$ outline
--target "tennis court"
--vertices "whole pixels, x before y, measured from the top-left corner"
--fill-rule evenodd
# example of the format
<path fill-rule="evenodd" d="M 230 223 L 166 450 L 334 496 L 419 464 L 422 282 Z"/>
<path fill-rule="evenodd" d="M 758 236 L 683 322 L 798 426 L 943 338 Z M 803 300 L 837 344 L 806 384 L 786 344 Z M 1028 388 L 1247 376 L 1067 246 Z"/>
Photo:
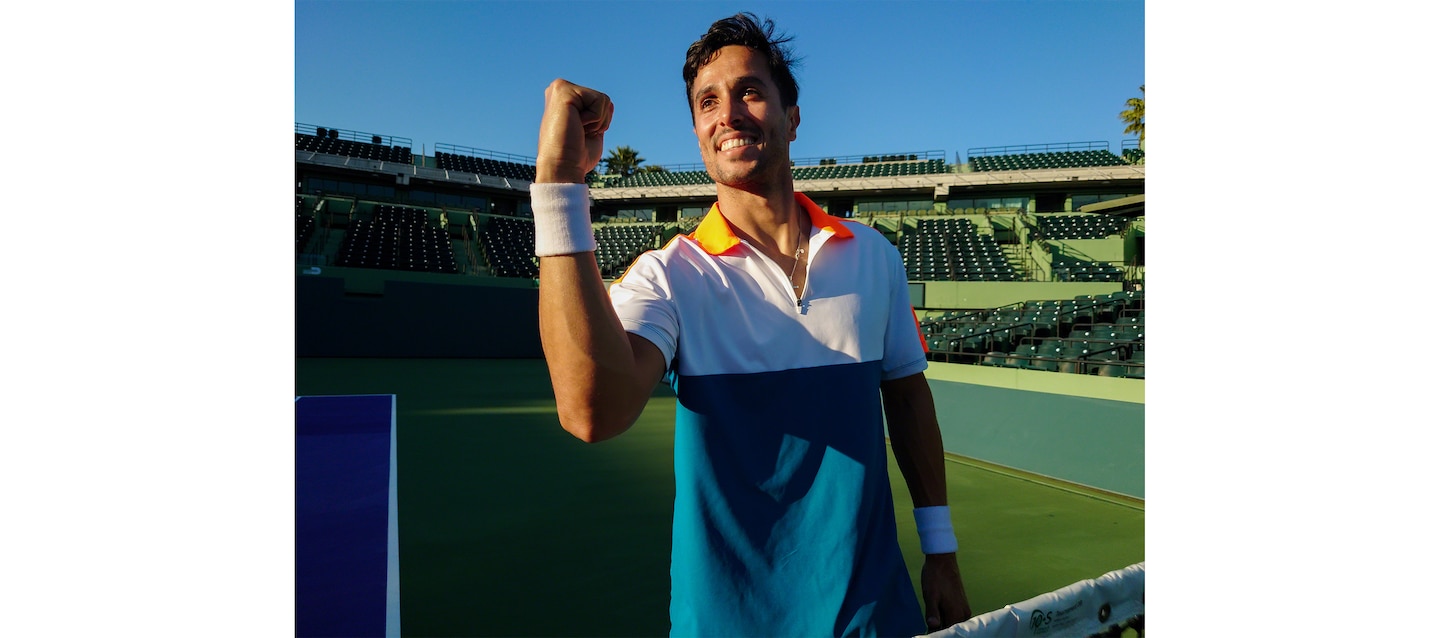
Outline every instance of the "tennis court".
<path fill-rule="evenodd" d="M 595 446 L 581 443 L 559 428 L 544 361 L 530 360 L 306 358 L 296 360 L 296 396 L 395 395 L 400 619 L 404 636 L 660 636 L 668 634 L 668 605 L 674 397 L 659 390 L 631 432 Z M 1144 561 L 1144 509 L 1140 501 L 1045 480 L 966 459 L 952 458 L 946 476 L 960 544 L 959 560 L 973 610 L 977 615 Z M 908 496 L 892 457 L 890 468 L 902 543 L 908 560 L 920 556 Z M 912 562 L 912 577 L 918 589 L 918 562 Z"/>

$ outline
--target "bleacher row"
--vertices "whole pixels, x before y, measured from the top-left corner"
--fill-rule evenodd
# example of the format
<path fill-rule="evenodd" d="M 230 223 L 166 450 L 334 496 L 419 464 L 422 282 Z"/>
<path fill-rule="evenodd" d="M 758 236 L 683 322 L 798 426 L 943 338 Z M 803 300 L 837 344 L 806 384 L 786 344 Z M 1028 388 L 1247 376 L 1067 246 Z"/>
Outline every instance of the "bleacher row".
<path fill-rule="evenodd" d="M 831 179 L 886 177 L 947 173 L 949 169 L 943 159 L 928 159 L 924 160 L 817 166 L 801 166 L 792 168 L 795 181 Z"/>
<path fill-rule="evenodd" d="M 1144 379 L 1144 295 L 1139 292 L 1126 291 L 1103 295 L 1081 295 L 1072 299 L 1033 301 L 993 310 L 952 311 L 921 319 L 920 326 L 932 361 Z M 449 273 L 458 272 L 448 233 L 429 220 L 426 210 L 379 204 L 368 220 L 353 220 L 346 229 L 335 266 Z M 1008 268 L 990 236 L 978 234 L 970 220 L 952 218 L 918 219 L 914 231 L 901 234 L 902 252 L 911 281 L 925 278 L 924 256 L 945 255 L 944 248 L 950 248 L 949 276 L 963 280 L 1006 280 L 985 269 Z M 539 270 L 534 254 L 534 223 L 527 219 L 493 216 L 479 236 L 487 263 L 493 276 L 537 278 Z M 618 277 L 641 252 L 657 247 L 663 224 L 627 223 L 596 226 L 597 262 L 606 278 Z M 301 198 L 296 198 L 297 252 L 308 242 L 316 227 Z M 1054 268 L 1078 270 L 1081 262 L 1057 256 Z M 1090 280 L 1060 275 L 1061 281 L 1113 281 L 1096 272 Z M 919 278 L 910 270 L 917 254 L 920 259 Z"/>
<path fill-rule="evenodd" d="M 1038 235 L 1035 239 L 1101 239 L 1108 236 L 1122 233 L 1128 220 L 1121 218 L 1102 215 L 1047 214 L 1037 216 Z"/>
<path fill-rule="evenodd" d="M 932 361 L 976 364 L 1012 368 L 1144 379 L 1144 296 L 1141 292 L 1123 291 L 1104 295 L 1083 295 L 1067 300 L 1031 301 L 999 309 L 967 312 L 953 311 L 920 320 L 920 326 Z"/>
<path fill-rule="evenodd" d="M 794 181 L 867 178 L 947 173 L 949 170 L 943 159 L 928 159 L 912 161 L 870 162 L 858 164 L 809 166 L 798 166 L 791 168 Z M 616 188 L 697 185 L 714 183 L 708 173 L 702 170 L 689 171 L 667 171 L 643 172 L 609 182 L 607 186 Z"/>
<path fill-rule="evenodd" d="M 1093 262 L 1062 255 L 1055 255 L 1052 259 L 1052 280 L 1063 282 L 1122 282 L 1126 279 L 1124 269 L 1113 264 Z"/>
<path fill-rule="evenodd" d="M 712 184 L 714 183 L 706 171 L 645 171 L 619 179 L 606 182 L 606 187 L 617 188 L 642 187 L 677 186 Z"/>
<path fill-rule="evenodd" d="M 1019 281 L 1025 277 L 1010 262 L 992 235 L 980 234 L 971 220 L 960 218 L 928 218 L 916 220 L 913 229 L 899 234 L 898 245 L 909 281 Z M 424 210 L 382 205 L 376 211 L 374 220 L 357 220 L 348 230 L 335 264 L 344 266 L 457 273 L 453 248 L 445 231 L 428 223 Z M 493 276 L 533 278 L 539 275 L 533 255 L 534 225 L 529 219 L 494 217 L 479 238 Z M 657 247 L 662 224 L 596 225 L 597 261 L 603 276 L 615 279 L 643 251 Z M 1065 282 L 1124 282 L 1125 270 L 1114 264 L 1094 262 L 1058 253 L 1052 258 L 1050 280 Z M 1099 216 L 1074 215 L 1070 221 L 1047 223 L 1047 216 L 1040 216 L 1044 238 L 1086 238 L 1098 236 L 1097 232 L 1121 232 L 1119 221 Z M 296 197 L 296 253 L 303 251 L 317 230 L 314 216 L 303 208 L 302 198 Z M 1102 231 L 1093 231 L 1091 224 L 1098 224 Z"/>
<path fill-rule="evenodd" d="M 979 234 L 971 220 L 954 218 L 917 219 L 914 232 L 905 232 L 899 238 L 899 248 L 909 281 L 1016 281 L 1019 277 L 992 236 Z"/>
<path fill-rule="evenodd" d="M 536 278 L 539 272 L 538 263 L 534 255 L 535 245 L 534 224 L 529 220 L 505 217 L 494 217 L 481 234 L 482 249 L 493 276 Z M 621 224 L 597 226 L 594 230 L 597 244 L 596 257 L 602 276 L 606 278 L 617 278 L 643 252 L 657 247 L 656 242 L 663 228 L 662 224 Z"/>
<path fill-rule="evenodd" d="M 412 149 L 402 146 L 389 146 L 379 143 L 369 143 L 338 138 L 335 131 L 331 130 L 325 137 L 302 133 L 296 133 L 295 146 L 298 151 L 312 152 L 407 164 L 413 163 Z"/>
<path fill-rule="evenodd" d="M 508 217 L 493 217 L 480 235 L 483 252 L 492 275 L 500 277 L 538 278 L 539 268 L 535 256 L 535 224 L 530 220 Z"/>
<path fill-rule="evenodd" d="M 936 218 L 916 219 L 913 229 L 899 234 L 898 245 L 909 281 L 1019 281 L 1026 279 L 1005 254 L 993 235 L 980 233 L 968 218 Z M 496 217 L 481 235 L 484 253 L 494 276 L 534 278 L 538 273 L 533 256 L 534 223 L 527 219 Z M 642 251 L 658 247 L 658 238 L 663 229 L 661 224 L 596 225 L 597 262 L 604 277 L 617 278 Z M 1126 272 L 1119 266 L 1056 253 L 1052 259 L 1050 280 L 1066 282 L 1123 282 Z M 1046 237 L 1059 238 L 1090 237 L 1093 233 L 1088 230 L 1075 234 L 1062 231 L 1073 226 L 1056 226 Z M 1107 232 L 1121 232 L 1114 219 L 1078 215 L 1073 217 L 1098 219 Z M 680 230 L 683 234 L 693 230 L 693 224 Z M 1081 227 L 1091 222 L 1076 223 Z"/>
<path fill-rule="evenodd" d="M 435 155 L 438 167 L 447 170 L 461 171 L 470 173 L 523 180 L 534 182 L 536 175 L 536 167 L 532 165 L 489 158 L 437 151 Z"/>
<path fill-rule="evenodd" d="M 1074 168 L 1126 165 L 1128 162 L 1108 150 L 1092 149 L 1088 150 L 1039 152 L 991 155 L 971 156 L 969 160 L 974 171 L 1034 170 L 1039 169 Z"/>
<path fill-rule="evenodd" d="M 459 271 L 447 231 L 430 223 L 425 210 L 391 205 L 378 205 L 371 219 L 353 220 L 348 225 L 335 262 L 336 266 L 455 274 Z"/>
<path fill-rule="evenodd" d="M 657 247 L 657 241 L 663 228 L 662 224 L 623 224 L 599 226 L 594 230 L 597 243 L 596 258 L 603 277 L 616 279 L 643 252 Z"/>

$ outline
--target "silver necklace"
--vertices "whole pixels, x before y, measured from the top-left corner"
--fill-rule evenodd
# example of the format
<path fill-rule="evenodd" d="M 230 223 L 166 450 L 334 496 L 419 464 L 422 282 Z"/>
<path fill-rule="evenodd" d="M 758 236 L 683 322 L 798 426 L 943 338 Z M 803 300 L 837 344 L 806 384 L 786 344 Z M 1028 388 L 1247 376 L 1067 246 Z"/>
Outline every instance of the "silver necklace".
<path fill-rule="evenodd" d="M 798 291 L 800 289 L 800 285 L 796 283 L 794 277 L 799 265 L 801 255 L 805 254 L 805 249 L 803 245 L 798 245 L 794 257 L 794 261 L 789 277 L 792 284 L 792 288 Z"/>

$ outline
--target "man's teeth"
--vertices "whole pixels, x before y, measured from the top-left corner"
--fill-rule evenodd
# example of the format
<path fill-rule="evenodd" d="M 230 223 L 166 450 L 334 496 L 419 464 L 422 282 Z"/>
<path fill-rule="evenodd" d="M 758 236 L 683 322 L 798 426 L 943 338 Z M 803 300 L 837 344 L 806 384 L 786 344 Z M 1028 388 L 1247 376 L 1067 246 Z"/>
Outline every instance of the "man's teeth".
<path fill-rule="evenodd" d="M 743 146 L 751 145 L 757 142 L 751 138 L 737 138 L 724 141 L 721 146 L 721 150 L 724 151 Z"/>

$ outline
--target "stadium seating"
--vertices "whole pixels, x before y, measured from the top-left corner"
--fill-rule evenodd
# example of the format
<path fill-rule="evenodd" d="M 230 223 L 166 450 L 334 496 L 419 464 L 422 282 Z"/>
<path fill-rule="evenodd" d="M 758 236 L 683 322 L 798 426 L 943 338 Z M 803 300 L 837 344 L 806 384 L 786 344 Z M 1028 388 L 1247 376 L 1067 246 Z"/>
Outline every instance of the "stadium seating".
<path fill-rule="evenodd" d="M 536 167 L 532 165 L 464 154 L 436 151 L 435 156 L 438 167 L 447 170 L 467 172 L 479 175 L 484 175 L 529 181 L 534 182 Z"/>
<path fill-rule="evenodd" d="M 610 224 L 596 227 L 595 232 L 597 246 L 596 257 L 602 276 L 608 279 L 619 277 L 628 266 L 643 252 L 657 247 L 656 243 L 663 228 L 662 224 Z"/>
<path fill-rule="evenodd" d="M 974 171 L 995 171 L 1076 168 L 1104 166 L 1116 166 L 1129 164 L 1124 159 L 1108 150 L 1100 149 L 1055 151 L 971 156 L 969 160 Z"/>
<path fill-rule="evenodd" d="M 799 166 L 792 168 L 795 181 L 903 176 L 933 174 L 943 174 L 949 170 L 943 159 L 892 161 L 836 165 Z"/>
<path fill-rule="evenodd" d="M 535 255 L 535 226 L 532 220 L 509 217 L 491 217 L 481 236 L 481 242 L 484 254 L 492 275 L 500 277 L 538 278 L 539 268 Z"/>
<path fill-rule="evenodd" d="M 387 146 L 378 142 L 370 143 L 338 138 L 337 131 L 331 130 L 323 137 L 304 133 L 295 133 L 295 145 L 297 151 L 314 152 L 382 161 L 409 164 L 413 162 L 412 149 L 404 146 Z"/>
<path fill-rule="evenodd" d="M 974 364 L 1034 370 L 1144 379 L 1144 314 L 1142 293 L 1126 291 L 1103 295 L 1084 295 L 1072 299 L 1031 301 L 1009 307 L 965 312 L 950 311 L 920 320 L 920 327 L 932 361 Z"/>
<path fill-rule="evenodd" d="M 794 166 L 792 172 L 795 181 L 868 178 L 949 173 L 949 168 L 943 159 L 925 159 L 921 160 L 909 160 L 803 166 Z M 699 185 L 714 183 L 705 170 L 683 171 L 648 171 L 638 173 L 610 182 L 609 186 L 618 188 Z"/>
<path fill-rule="evenodd" d="M 1005 257 L 993 236 L 980 234 L 969 219 L 952 218 L 922 218 L 915 221 L 914 231 L 905 231 L 899 239 L 899 247 L 907 272 L 907 279 L 914 281 L 1018 281 L 1020 277 Z"/>
<path fill-rule="evenodd" d="M 1112 264 L 1088 261 L 1072 257 L 1058 255 L 1053 258 L 1051 268 L 1052 280 L 1064 282 L 1117 282 L 1124 281 L 1124 270 L 1119 266 Z"/>
<path fill-rule="evenodd" d="M 610 187 L 649 187 L 711 184 L 714 182 L 704 170 L 699 171 L 649 171 L 637 173 L 610 183 Z"/>
<path fill-rule="evenodd" d="M 446 230 L 429 223 L 426 210 L 390 205 L 378 205 L 373 212 L 373 218 L 352 221 L 342 241 L 335 266 L 443 273 L 458 273 L 453 250 Z"/>
<path fill-rule="evenodd" d="M 483 253 L 492 275 L 499 277 L 538 278 L 538 262 L 534 256 L 535 245 L 534 224 L 532 220 L 508 217 L 491 217 L 480 237 Z M 643 251 L 655 248 L 664 226 L 660 224 L 634 223 L 596 225 L 594 230 L 597 246 L 595 254 L 602 276 L 607 279 L 617 278 Z"/>
<path fill-rule="evenodd" d="M 1037 239 L 1102 239 L 1106 237 L 1123 233 L 1127 220 L 1122 218 L 1093 214 L 1037 214 L 1038 234 Z"/>

